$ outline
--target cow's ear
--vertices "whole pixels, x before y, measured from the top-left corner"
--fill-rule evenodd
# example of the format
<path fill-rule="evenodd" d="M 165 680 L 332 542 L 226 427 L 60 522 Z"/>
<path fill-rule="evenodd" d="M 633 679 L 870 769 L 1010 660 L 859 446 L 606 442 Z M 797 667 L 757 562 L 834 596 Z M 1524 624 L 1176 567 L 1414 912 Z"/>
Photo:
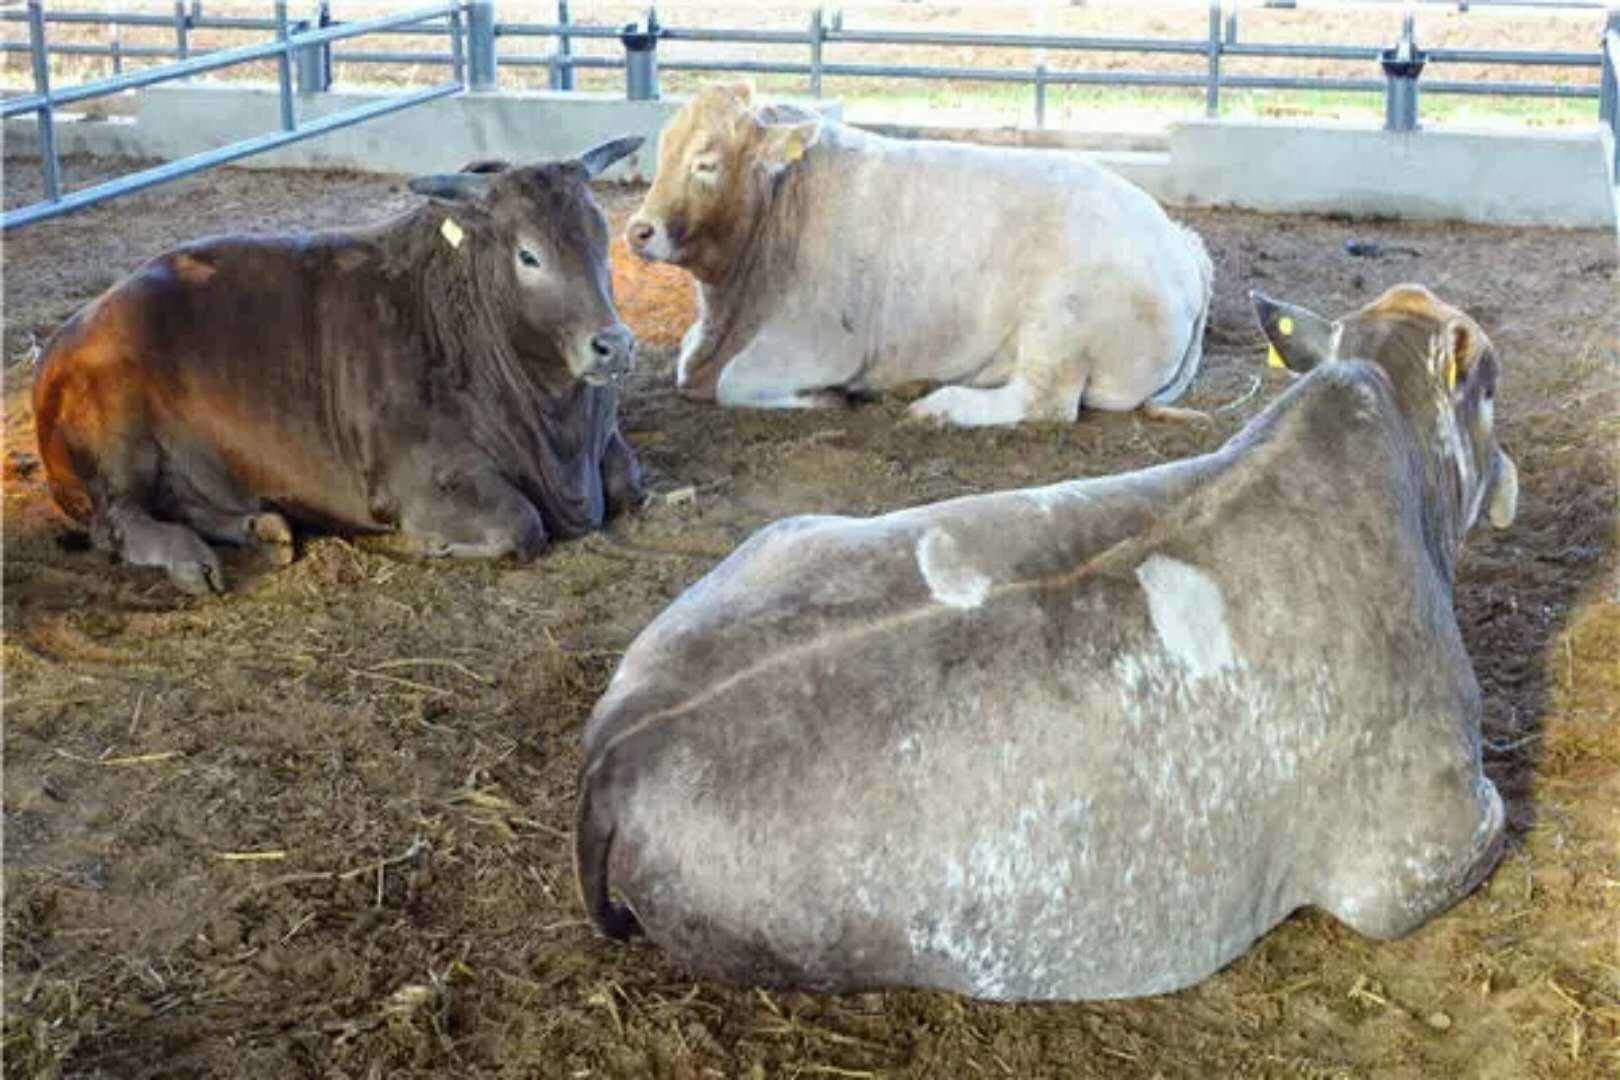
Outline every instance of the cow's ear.
<path fill-rule="evenodd" d="M 1442 330 L 1439 348 L 1433 349 L 1434 364 L 1439 369 L 1431 373 L 1444 383 L 1448 392 L 1455 394 L 1460 386 L 1466 381 L 1477 359 L 1476 354 L 1479 350 L 1479 339 L 1476 328 L 1466 319 L 1454 318 L 1447 322 Z"/>
<path fill-rule="evenodd" d="M 778 170 L 786 167 L 799 159 L 820 138 L 821 126 L 818 119 L 798 123 L 761 125 L 762 132 L 759 155 L 759 161 L 771 170 Z"/>
<path fill-rule="evenodd" d="M 1335 323 L 1305 308 L 1272 299 L 1258 290 L 1249 292 L 1262 329 L 1269 342 L 1268 365 L 1276 367 L 1283 367 L 1297 374 L 1305 374 L 1320 364 L 1332 361 L 1336 331 Z"/>
<path fill-rule="evenodd" d="M 644 141 L 644 137 L 638 135 L 619 138 L 602 143 L 582 153 L 577 160 L 585 171 L 587 178 L 595 178 L 617 161 L 638 150 Z"/>
<path fill-rule="evenodd" d="M 480 201 L 488 195 L 492 185 L 493 175 L 486 173 L 462 173 L 432 174 L 412 178 L 408 183 L 409 190 L 417 194 L 453 203 L 470 203 Z"/>
<path fill-rule="evenodd" d="M 511 168 L 511 162 L 499 159 L 486 159 L 470 162 L 462 167 L 459 171 L 463 173 L 474 174 L 496 174 L 506 171 Z"/>

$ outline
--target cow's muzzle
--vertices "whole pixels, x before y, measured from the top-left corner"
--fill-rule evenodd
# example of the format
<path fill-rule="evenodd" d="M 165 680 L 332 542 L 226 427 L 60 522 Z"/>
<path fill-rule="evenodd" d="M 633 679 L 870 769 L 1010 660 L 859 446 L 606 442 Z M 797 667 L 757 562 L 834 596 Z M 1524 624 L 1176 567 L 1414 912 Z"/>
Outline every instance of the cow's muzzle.
<path fill-rule="evenodd" d="M 626 226 L 625 239 L 631 250 L 642 259 L 657 262 L 673 262 L 678 254 L 672 228 L 665 224 L 637 214 Z"/>
<path fill-rule="evenodd" d="M 627 378 L 633 372 L 636 349 L 636 341 L 631 331 L 622 324 L 616 324 L 594 332 L 588 339 L 585 360 L 578 371 L 579 377 L 589 384 L 596 385 L 616 384 Z"/>

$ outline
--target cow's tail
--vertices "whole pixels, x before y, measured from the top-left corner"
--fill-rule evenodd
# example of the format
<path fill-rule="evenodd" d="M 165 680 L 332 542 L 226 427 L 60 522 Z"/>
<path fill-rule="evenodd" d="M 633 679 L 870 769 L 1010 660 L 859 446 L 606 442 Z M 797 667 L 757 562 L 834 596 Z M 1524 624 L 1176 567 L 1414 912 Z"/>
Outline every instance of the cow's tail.
<path fill-rule="evenodd" d="M 1196 232 L 1179 223 L 1175 223 L 1190 247 L 1200 280 L 1201 303 L 1179 365 L 1168 382 L 1150 397 L 1150 404 L 1171 405 L 1184 394 L 1199 372 L 1203 356 L 1203 338 L 1212 301 L 1213 287 L 1213 265 L 1205 244 Z"/>
<path fill-rule="evenodd" d="M 606 937 L 616 940 L 626 940 L 641 929 L 629 906 L 610 898 L 608 868 L 616 826 L 608 809 L 601 806 L 596 796 L 605 776 L 598 775 L 602 761 L 587 765 L 581 775 L 576 813 L 574 850 L 576 879 L 582 903 L 596 929 Z"/>

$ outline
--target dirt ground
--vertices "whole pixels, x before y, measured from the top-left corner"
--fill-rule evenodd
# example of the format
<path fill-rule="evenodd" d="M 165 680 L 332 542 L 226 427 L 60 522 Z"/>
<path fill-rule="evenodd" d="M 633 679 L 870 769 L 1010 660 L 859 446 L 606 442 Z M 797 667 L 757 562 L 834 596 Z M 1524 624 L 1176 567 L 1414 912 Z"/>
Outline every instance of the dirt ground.
<path fill-rule="evenodd" d="M 1075 426 L 968 432 L 899 426 L 903 401 L 798 416 L 721 410 L 685 401 L 672 392 L 672 346 L 691 304 L 684 279 L 621 260 L 616 279 L 625 316 L 647 344 L 623 408 L 655 493 L 647 508 L 602 536 L 560 546 L 533 565 L 416 563 L 337 538 L 305 538 L 296 563 L 276 572 L 233 556 L 231 594 L 200 601 L 85 549 L 44 497 L 27 400 L 29 332 L 43 333 L 149 255 L 206 232 L 359 222 L 410 204 L 397 179 L 223 170 L 5 236 L 4 749 L 4 1075 L 22 1077 L 751 1077 L 1607 1077 L 1620 1071 L 1620 289 L 1613 234 L 1427 225 L 1200 210 L 1179 213 L 1208 240 L 1218 271 L 1206 369 L 1188 400 L 1216 415 L 1211 430 L 1087 413 Z M 1267 369 L 1244 295 L 1252 285 L 1337 313 L 1402 280 L 1420 280 L 1475 314 L 1493 335 L 1506 365 L 1497 425 L 1522 474 L 1521 518 L 1508 531 L 1476 533 L 1465 556 L 1456 607 L 1486 696 L 1486 767 L 1510 804 L 1510 850 L 1482 890 L 1405 941 L 1375 944 L 1317 913 L 1301 912 L 1200 987 L 1149 1000 L 1058 1006 L 992 1006 L 922 991 L 823 998 L 694 982 L 645 943 L 626 947 L 595 939 L 574 896 L 568 839 L 581 725 L 624 647 L 658 610 L 763 523 L 800 511 L 870 514 L 960 494 L 1121 471 L 1214 448 L 1279 392 L 1288 376 Z M 33 163 L 19 163 L 5 182 L 8 206 L 36 196 Z M 1369 260 L 1345 254 L 1352 237 L 1416 250 Z M 620 224 L 641 193 L 604 187 L 600 197 Z"/>

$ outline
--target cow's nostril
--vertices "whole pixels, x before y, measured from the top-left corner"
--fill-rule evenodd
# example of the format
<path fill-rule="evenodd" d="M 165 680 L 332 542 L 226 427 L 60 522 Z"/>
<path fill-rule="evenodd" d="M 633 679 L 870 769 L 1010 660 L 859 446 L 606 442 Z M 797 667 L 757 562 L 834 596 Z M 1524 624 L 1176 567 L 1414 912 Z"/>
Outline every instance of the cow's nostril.
<path fill-rule="evenodd" d="M 593 336 L 590 343 L 592 351 L 598 359 L 605 359 L 613 355 L 615 341 L 608 335 L 599 333 Z"/>
<path fill-rule="evenodd" d="M 630 227 L 630 234 L 633 241 L 638 244 L 645 244 L 651 241 L 655 232 L 654 227 L 647 222 L 633 223 Z"/>

